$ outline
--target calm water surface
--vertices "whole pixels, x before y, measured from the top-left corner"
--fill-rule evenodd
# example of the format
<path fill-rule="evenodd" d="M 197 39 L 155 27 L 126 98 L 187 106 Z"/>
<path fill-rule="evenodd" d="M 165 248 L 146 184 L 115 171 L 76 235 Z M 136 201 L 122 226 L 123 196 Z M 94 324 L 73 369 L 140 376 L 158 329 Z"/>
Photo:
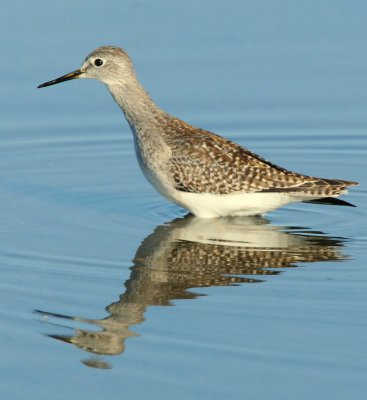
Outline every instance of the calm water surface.
<path fill-rule="evenodd" d="M 367 388 L 367 267 L 367 174 L 367 106 L 366 5 L 361 1 L 355 9 L 339 1 L 296 5 L 292 2 L 233 2 L 233 9 L 216 2 L 189 3 L 139 2 L 114 3 L 106 11 L 99 2 L 90 2 L 88 10 L 68 1 L 59 6 L 36 1 L 32 6 L 9 5 L 1 28 L 8 39 L 1 68 L 0 175 L 0 310 L 1 397 L 5 399 L 119 399 L 312 399 L 364 399 Z M 136 163 L 130 129 L 103 86 L 91 81 L 78 81 L 37 91 L 35 85 L 77 68 L 90 49 L 108 43 L 124 46 L 133 56 L 140 77 L 160 106 L 186 120 L 229 137 L 281 165 L 307 174 L 356 180 L 362 184 L 347 197 L 357 208 L 295 204 L 262 217 L 200 220 L 162 199 L 145 181 Z"/>

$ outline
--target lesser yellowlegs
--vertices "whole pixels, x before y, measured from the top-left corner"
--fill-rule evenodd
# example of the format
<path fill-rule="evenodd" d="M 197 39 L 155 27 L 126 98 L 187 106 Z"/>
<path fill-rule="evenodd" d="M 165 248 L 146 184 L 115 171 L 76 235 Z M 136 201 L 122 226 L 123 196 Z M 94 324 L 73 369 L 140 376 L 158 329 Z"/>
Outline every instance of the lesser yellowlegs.
<path fill-rule="evenodd" d="M 78 78 L 94 78 L 105 84 L 125 115 L 134 135 L 136 154 L 142 170 L 148 180 L 161 194 L 199 217 L 207 218 L 232 215 L 247 215 L 262 214 L 291 202 L 300 201 L 322 202 L 349 205 L 350 204 L 334 198 L 347 192 L 347 187 L 356 185 L 356 182 L 337 179 L 328 179 L 313 177 L 293 172 L 277 166 L 236 143 L 210 132 L 193 126 L 166 113 L 156 105 L 137 79 L 131 60 L 126 52 L 120 48 L 111 46 L 103 46 L 89 54 L 79 69 L 51 81 L 41 84 L 39 88 Z"/>

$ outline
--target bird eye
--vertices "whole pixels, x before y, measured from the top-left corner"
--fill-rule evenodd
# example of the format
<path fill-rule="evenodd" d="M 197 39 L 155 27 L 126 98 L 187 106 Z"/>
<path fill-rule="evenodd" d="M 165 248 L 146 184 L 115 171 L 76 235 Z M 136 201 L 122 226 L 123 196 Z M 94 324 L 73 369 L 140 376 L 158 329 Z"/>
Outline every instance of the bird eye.
<path fill-rule="evenodd" d="M 103 64 L 103 60 L 102 60 L 98 58 L 96 60 L 95 58 L 94 64 L 98 67 L 102 66 Z"/>

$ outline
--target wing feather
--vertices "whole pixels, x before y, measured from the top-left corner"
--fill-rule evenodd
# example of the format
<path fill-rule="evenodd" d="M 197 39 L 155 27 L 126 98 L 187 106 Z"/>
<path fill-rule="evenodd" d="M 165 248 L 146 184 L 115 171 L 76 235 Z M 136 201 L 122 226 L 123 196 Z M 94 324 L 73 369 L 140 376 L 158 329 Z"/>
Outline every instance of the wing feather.
<path fill-rule="evenodd" d="M 356 184 L 355 182 L 317 178 L 292 172 L 278 166 L 235 143 L 212 133 L 186 124 L 182 128 L 181 120 L 181 129 L 171 137 L 165 138 L 171 150 L 171 156 L 169 162 L 169 170 L 177 190 L 196 193 L 228 194 L 238 192 L 285 191 L 318 196 L 323 195 L 332 196 L 344 191 L 347 186 Z"/>

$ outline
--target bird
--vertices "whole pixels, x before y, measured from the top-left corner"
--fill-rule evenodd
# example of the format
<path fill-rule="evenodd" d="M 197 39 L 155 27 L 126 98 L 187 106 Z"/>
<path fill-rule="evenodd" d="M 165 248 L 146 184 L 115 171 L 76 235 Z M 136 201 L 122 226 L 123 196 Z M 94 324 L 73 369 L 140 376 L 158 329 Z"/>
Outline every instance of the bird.
<path fill-rule="evenodd" d="M 349 186 L 356 186 L 357 182 L 338 179 L 319 178 L 290 171 L 269 161 L 237 143 L 211 132 L 192 125 L 162 110 L 153 100 L 138 79 L 131 59 L 126 51 L 117 46 L 101 46 L 90 53 L 84 60 L 80 68 L 60 77 L 39 85 L 38 89 L 78 78 L 90 78 L 98 80 L 105 85 L 124 114 L 133 134 L 137 159 L 144 175 L 157 191 L 165 197 L 200 218 L 214 218 L 219 217 L 261 215 L 285 205 L 296 201 L 353 206 L 349 202 L 335 198 L 346 193 Z"/>

